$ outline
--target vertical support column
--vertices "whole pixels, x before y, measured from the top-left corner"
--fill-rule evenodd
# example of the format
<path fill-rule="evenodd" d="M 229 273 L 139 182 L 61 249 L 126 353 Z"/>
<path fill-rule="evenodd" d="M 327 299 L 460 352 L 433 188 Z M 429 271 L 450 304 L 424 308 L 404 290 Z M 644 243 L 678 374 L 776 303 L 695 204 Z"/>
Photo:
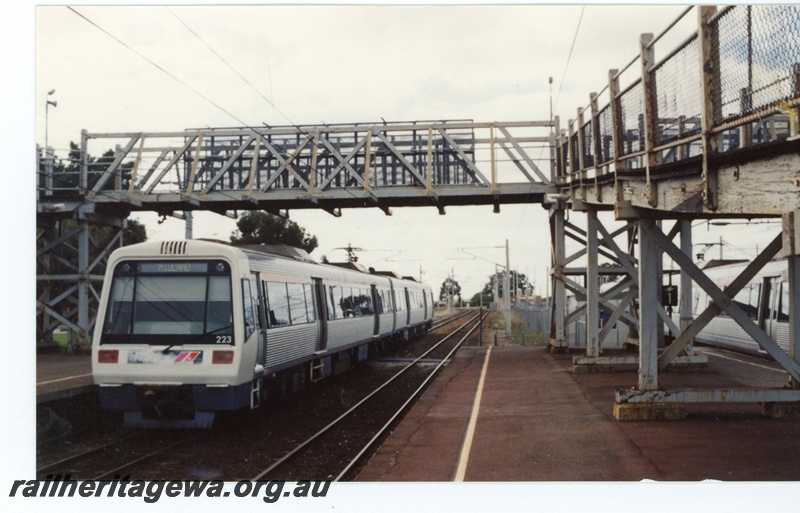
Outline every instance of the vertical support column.
<path fill-rule="evenodd" d="M 189 240 L 193 239 L 193 214 L 191 210 L 187 210 L 184 214 L 185 224 L 185 240 Z"/>
<path fill-rule="evenodd" d="M 569 118 L 568 123 L 567 143 L 566 145 L 568 154 L 567 156 L 567 160 L 569 164 L 569 170 L 568 181 L 572 181 L 574 178 L 575 172 L 578 166 L 578 163 L 574 157 L 573 139 L 574 131 L 574 120 L 570 119 Z"/>
<path fill-rule="evenodd" d="M 609 95 L 609 109 L 611 109 L 612 131 L 612 144 L 614 160 L 615 183 L 617 171 L 625 167 L 619 158 L 621 145 L 620 129 L 621 123 L 621 115 L 619 107 L 618 97 L 620 92 L 618 70 L 612 68 L 608 73 L 609 87 L 608 85 Z"/>
<path fill-rule="evenodd" d="M 718 94 L 714 86 L 714 74 L 719 73 L 718 56 L 714 50 L 714 40 L 715 34 L 709 22 L 710 18 L 716 13 L 716 6 L 699 6 L 698 11 L 698 37 L 700 52 L 700 60 L 702 95 L 701 105 L 702 163 L 703 194 L 705 209 L 716 210 L 718 201 L 717 194 L 717 179 L 716 170 L 712 169 L 710 162 L 712 155 L 718 151 L 718 137 L 711 132 L 714 125 L 715 115 L 715 108 L 719 107 Z"/>
<path fill-rule="evenodd" d="M 557 160 L 557 154 L 560 155 L 560 150 L 558 147 L 558 139 L 560 119 L 557 115 L 553 119 L 553 124 L 552 131 L 550 135 L 550 155 L 551 177 L 551 183 L 561 183 L 561 181 L 559 180 L 563 166 L 560 162 L 560 159 Z"/>
<path fill-rule="evenodd" d="M 788 262 L 789 310 L 789 358 L 800 364 L 800 229 L 800 211 L 794 211 L 783 215 L 783 250 Z M 800 383 L 792 378 L 791 384 L 793 388 L 800 389 Z"/>
<path fill-rule="evenodd" d="M 658 386 L 658 369 L 657 364 L 658 350 L 658 325 L 661 321 L 657 312 L 657 305 L 660 294 L 660 285 L 661 277 L 655 272 L 660 265 L 658 248 L 651 235 L 653 231 L 657 229 L 655 220 L 645 218 L 638 221 L 639 233 L 639 305 L 640 311 L 639 334 L 639 383 L 638 387 L 640 391 L 655 391 Z"/>
<path fill-rule="evenodd" d="M 84 128 L 81 132 L 80 161 L 80 165 L 79 188 L 82 193 L 88 193 L 88 142 L 89 138 L 88 133 Z"/>
<path fill-rule="evenodd" d="M 504 309 L 504 315 L 506 327 L 506 335 L 510 338 L 512 333 L 511 330 L 511 297 L 512 299 L 510 281 L 510 269 L 509 248 L 508 241 L 506 238 L 506 264 L 503 281 Z"/>
<path fill-rule="evenodd" d="M 790 86 L 792 87 L 793 97 L 797 97 L 800 96 L 800 63 L 792 65 L 792 77 Z M 789 116 L 790 126 L 790 136 L 796 136 L 800 130 L 800 123 L 798 123 L 798 116 Z M 794 112 L 800 116 L 800 108 L 795 108 Z"/>
<path fill-rule="evenodd" d="M 584 160 L 585 148 L 585 144 L 583 128 L 584 120 L 584 108 L 578 108 L 577 113 L 577 149 L 578 155 L 577 162 L 580 180 L 580 189 L 581 199 L 585 201 L 586 199 L 586 188 L 588 184 L 588 176 Z"/>
<path fill-rule="evenodd" d="M 654 102 L 654 85 L 649 69 L 655 62 L 654 47 L 650 44 L 654 37 L 652 33 L 647 33 L 640 36 L 640 55 L 642 79 L 643 108 L 644 116 L 644 145 L 646 153 L 645 162 L 645 168 L 647 184 L 647 194 L 648 203 L 655 208 L 658 204 L 657 185 L 651 179 L 650 168 L 660 163 L 660 155 L 652 151 L 656 144 L 657 113 L 655 111 L 656 102 Z"/>
<path fill-rule="evenodd" d="M 683 333 L 693 320 L 692 309 L 692 277 L 681 267 L 679 291 L 680 299 L 679 298 L 680 320 L 679 328 Z M 692 243 L 691 220 L 679 220 L 680 226 L 680 242 L 681 250 L 690 258 L 692 258 Z M 686 355 L 693 355 L 693 345 L 691 341 L 685 348 Z"/>
<path fill-rule="evenodd" d="M 600 355 L 601 351 L 599 344 L 599 287 L 598 248 L 597 212 L 590 209 L 587 213 L 588 222 L 587 231 L 587 256 L 586 289 L 587 293 L 586 302 L 586 340 L 587 348 L 586 357 L 596 357 Z"/>
<path fill-rule="evenodd" d="M 660 247 L 656 246 L 656 257 L 653 263 L 653 273 L 656 277 L 656 281 L 655 285 L 656 289 L 655 301 L 656 309 L 662 305 L 663 275 L 663 251 Z M 665 348 L 665 324 L 659 316 L 658 321 L 656 325 L 657 347 L 661 349 Z M 656 229 L 662 232 L 662 221 L 658 220 L 656 223 Z"/>
<path fill-rule="evenodd" d="M 82 349 L 88 347 L 89 319 L 89 305 L 90 297 L 88 269 L 89 263 L 89 222 L 85 220 L 79 220 L 78 246 L 78 326 L 80 330 L 78 333 L 78 339 L 73 341 L 74 346 L 69 349 Z"/>
<path fill-rule="evenodd" d="M 552 306 L 553 310 L 550 347 L 551 352 L 558 352 L 566 350 L 567 346 L 565 335 L 565 302 L 566 298 L 564 276 L 565 242 L 565 212 L 561 203 L 557 203 L 550 211 L 552 254 L 553 299 Z"/>

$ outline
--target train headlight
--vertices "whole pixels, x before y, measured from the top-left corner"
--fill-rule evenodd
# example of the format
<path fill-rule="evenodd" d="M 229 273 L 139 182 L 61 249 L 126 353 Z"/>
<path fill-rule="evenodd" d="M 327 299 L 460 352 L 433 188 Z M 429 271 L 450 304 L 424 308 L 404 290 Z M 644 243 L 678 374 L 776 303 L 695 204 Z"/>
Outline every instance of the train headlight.
<path fill-rule="evenodd" d="M 232 364 L 234 356 L 234 352 L 230 350 L 214 350 L 212 353 L 212 364 Z"/>
<path fill-rule="evenodd" d="M 98 353 L 98 363 L 109 363 L 114 364 L 118 363 L 119 355 L 119 350 L 100 350 Z"/>
<path fill-rule="evenodd" d="M 219 262 L 215 265 L 215 269 L 217 272 L 221 272 L 225 271 L 225 266 L 223 263 Z"/>

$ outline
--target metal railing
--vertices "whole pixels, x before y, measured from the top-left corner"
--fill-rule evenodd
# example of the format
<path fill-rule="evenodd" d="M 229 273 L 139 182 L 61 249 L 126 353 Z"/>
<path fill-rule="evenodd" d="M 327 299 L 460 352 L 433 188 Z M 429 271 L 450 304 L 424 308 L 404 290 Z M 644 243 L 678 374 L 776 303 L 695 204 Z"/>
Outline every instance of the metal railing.
<path fill-rule="evenodd" d="M 601 176 L 621 170 L 640 168 L 680 161 L 701 155 L 704 149 L 719 153 L 788 138 L 798 133 L 798 107 L 800 103 L 800 5 L 736 5 L 717 10 L 713 7 L 688 8 L 658 36 L 643 35 L 639 54 L 620 71 L 611 69 L 608 82 L 597 95 L 591 95 L 592 104 L 580 110 L 578 118 L 568 122 L 558 138 L 556 183 L 562 184 L 577 182 L 592 175 Z M 658 61 L 654 59 L 656 42 L 677 26 L 678 20 L 697 9 L 698 29 Z M 639 74 L 620 90 L 620 77 Z M 600 109 L 596 106 L 601 95 L 608 97 Z"/>

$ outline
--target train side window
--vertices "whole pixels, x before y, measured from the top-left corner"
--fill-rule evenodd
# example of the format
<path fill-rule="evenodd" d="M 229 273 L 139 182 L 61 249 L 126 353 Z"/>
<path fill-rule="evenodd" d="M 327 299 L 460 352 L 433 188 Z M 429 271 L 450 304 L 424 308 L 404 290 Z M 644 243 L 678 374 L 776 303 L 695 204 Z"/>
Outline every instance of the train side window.
<path fill-rule="evenodd" d="M 311 284 L 303 284 L 304 291 L 305 295 L 306 309 L 307 310 L 308 322 L 315 322 L 317 318 L 316 312 L 313 292 Z"/>
<path fill-rule="evenodd" d="M 374 311 L 372 297 L 370 289 L 362 288 L 357 290 L 359 293 L 357 297 L 357 309 L 360 315 L 364 316 L 373 315 Z"/>
<path fill-rule="evenodd" d="M 346 317 L 345 304 L 345 294 L 349 294 L 349 290 L 350 289 L 345 289 L 341 286 L 331 286 L 332 299 L 332 303 L 335 307 L 337 319 L 342 319 Z M 347 290 L 348 292 L 344 292 Z"/>
<path fill-rule="evenodd" d="M 327 299 L 327 308 L 328 320 L 336 319 L 336 302 L 334 299 L 334 286 L 327 286 L 328 301 Z"/>
<path fill-rule="evenodd" d="M 734 301 L 740 309 L 746 313 L 751 319 L 756 320 L 758 319 L 758 300 L 760 285 L 758 284 L 751 284 L 746 286 L 734 297 Z M 719 315 L 728 315 L 723 310 Z"/>
<path fill-rule="evenodd" d="M 285 326 L 290 324 L 289 307 L 286 284 L 282 282 L 267 282 L 268 314 L 269 327 Z"/>
<path fill-rule="evenodd" d="M 396 311 L 400 312 L 406 310 L 406 302 L 403 291 L 395 291 L 395 299 Z"/>
<path fill-rule="evenodd" d="M 243 309 L 245 333 L 245 342 L 252 335 L 255 330 L 255 317 L 253 311 L 253 306 L 250 283 L 250 279 L 242 279 L 242 289 Z"/>
<path fill-rule="evenodd" d="M 789 308 L 790 304 L 789 291 L 789 282 L 782 282 L 780 285 L 780 299 L 777 320 L 779 322 L 789 322 Z"/>
<path fill-rule="evenodd" d="M 292 325 L 303 324 L 308 322 L 308 315 L 307 311 L 303 284 L 297 283 L 288 283 L 287 285 L 289 301 L 289 310 Z"/>
<path fill-rule="evenodd" d="M 383 292 L 383 291 L 378 289 L 377 291 L 376 289 L 375 300 L 376 302 L 375 307 L 376 313 L 380 315 L 384 313 Z"/>

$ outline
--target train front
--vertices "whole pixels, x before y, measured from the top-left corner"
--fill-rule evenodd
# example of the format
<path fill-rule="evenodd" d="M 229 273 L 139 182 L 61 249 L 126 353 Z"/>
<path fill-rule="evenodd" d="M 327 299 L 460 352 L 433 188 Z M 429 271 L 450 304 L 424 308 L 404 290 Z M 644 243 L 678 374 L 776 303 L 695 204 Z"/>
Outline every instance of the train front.
<path fill-rule="evenodd" d="M 242 362 L 246 330 L 240 316 L 233 315 L 235 311 L 242 311 L 243 297 L 241 283 L 249 274 L 239 256 L 240 252 L 223 245 L 199 241 L 143 243 L 119 249 L 112 254 L 106 273 L 92 346 L 92 369 L 102 408 L 109 410 L 124 411 L 125 424 L 146 427 L 210 427 L 215 411 L 240 409 L 250 406 L 253 370 L 245 371 Z"/>

